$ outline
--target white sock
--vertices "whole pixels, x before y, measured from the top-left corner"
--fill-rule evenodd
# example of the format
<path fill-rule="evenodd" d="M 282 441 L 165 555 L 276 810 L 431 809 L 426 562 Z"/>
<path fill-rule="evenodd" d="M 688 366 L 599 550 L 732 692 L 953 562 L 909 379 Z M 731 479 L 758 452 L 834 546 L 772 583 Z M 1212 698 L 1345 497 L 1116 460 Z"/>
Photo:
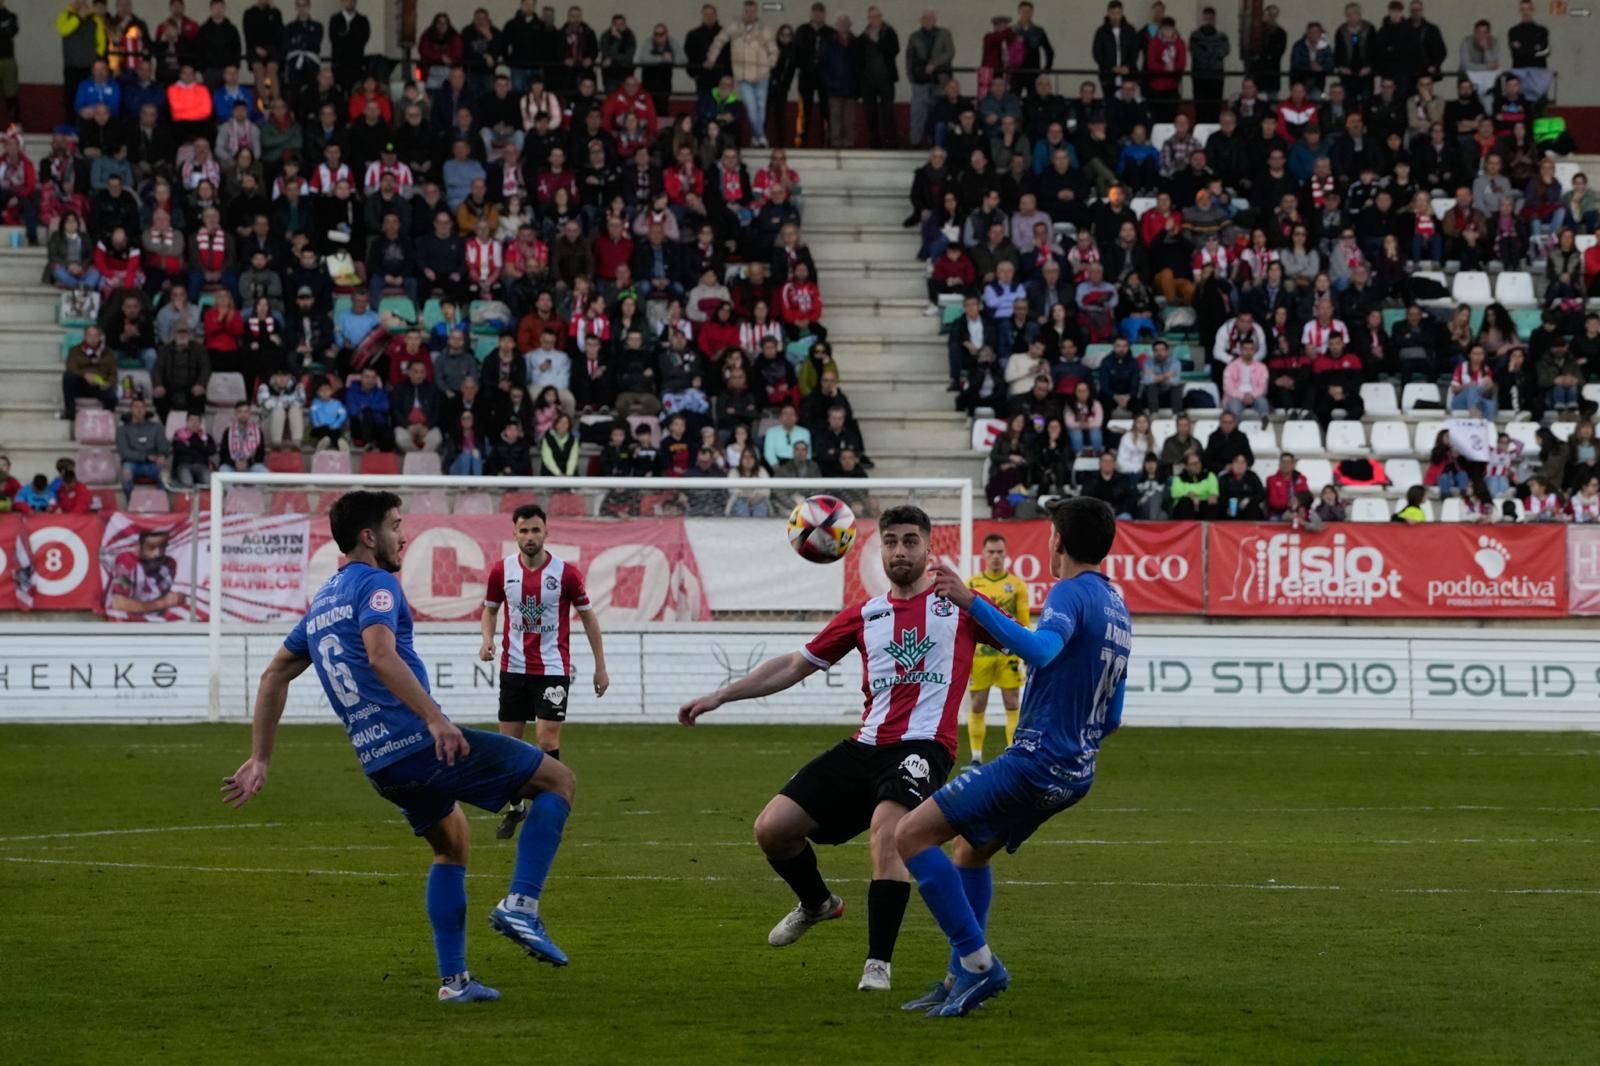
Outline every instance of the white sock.
<path fill-rule="evenodd" d="M 510 892 L 505 898 L 502 904 L 508 910 L 527 913 L 537 916 L 539 909 L 539 900 L 533 897 Z"/>
<path fill-rule="evenodd" d="M 469 971 L 462 971 L 461 973 L 448 977 L 442 979 L 442 984 L 453 991 L 462 991 L 471 980 L 471 976 Z"/>
<path fill-rule="evenodd" d="M 963 969 L 969 972 L 980 973 L 989 971 L 993 966 L 993 953 L 986 943 L 976 951 L 961 957 L 960 961 Z"/>

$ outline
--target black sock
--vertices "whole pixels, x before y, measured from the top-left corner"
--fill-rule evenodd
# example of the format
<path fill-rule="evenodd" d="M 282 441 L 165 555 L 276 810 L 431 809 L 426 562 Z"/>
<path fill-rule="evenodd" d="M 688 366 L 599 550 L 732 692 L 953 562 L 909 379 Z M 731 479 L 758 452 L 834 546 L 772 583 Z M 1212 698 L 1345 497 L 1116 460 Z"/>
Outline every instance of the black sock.
<path fill-rule="evenodd" d="M 551 749 L 545 752 L 547 756 L 560 762 L 560 749 L 558 746 L 557 748 Z"/>
<path fill-rule="evenodd" d="M 775 859 L 768 856 L 769 864 L 794 892 L 801 904 L 810 910 L 817 910 L 827 903 L 831 894 L 819 871 L 816 854 L 808 841 L 801 852 L 787 859 Z"/>
<path fill-rule="evenodd" d="M 874 879 L 870 884 L 868 896 L 868 918 L 869 958 L 891 963 L 895 945 L 909 900 L 911 887 L 908 881 Z"/>

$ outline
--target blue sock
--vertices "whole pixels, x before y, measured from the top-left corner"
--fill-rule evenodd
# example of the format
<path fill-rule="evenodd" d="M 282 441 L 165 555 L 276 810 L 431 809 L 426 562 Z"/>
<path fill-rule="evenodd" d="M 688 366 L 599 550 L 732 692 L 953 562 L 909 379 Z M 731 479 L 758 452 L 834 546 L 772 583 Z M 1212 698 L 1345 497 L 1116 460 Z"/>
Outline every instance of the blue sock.
<path fill-rule="evenodd" d="M 455 976 L 466 971 L 466 869 L 463 865 L 435 863 L 431 866 L 427 881 L 425 900 L 427 913 L 433 929 L 439 972 L 442 979 Z"/>
<path fill-rule="evenodd" d="M 511 892 L 539 899 L 561 839 L 564 826 L 570 813 L 570 806 L 561 796 L 553 792 L 544 792 L 530 800 L 526 822 L 518 839 L 517 856 L 511 883 Z"/>
<path fill-rule="evenodd" d="M 987 920 L 993 893 L 992 867 L 986 865 L 982 867 L 957 867 L 965 894 L 980 929 L 987 935 Z M 950 959 L 950 973 L 959 973 L 959 955 L 953 947 Z"/>
<path fill-rule="evenodd" d="M 985 944 L 985 936 L 964 890 L 961 877 L 951 860 L 938 847 L 929 847 L 906 861 L 907 867 L 916 879 L 921 893 L 932 914 L 958 955 L 964 956 L 976 951 Z"/>

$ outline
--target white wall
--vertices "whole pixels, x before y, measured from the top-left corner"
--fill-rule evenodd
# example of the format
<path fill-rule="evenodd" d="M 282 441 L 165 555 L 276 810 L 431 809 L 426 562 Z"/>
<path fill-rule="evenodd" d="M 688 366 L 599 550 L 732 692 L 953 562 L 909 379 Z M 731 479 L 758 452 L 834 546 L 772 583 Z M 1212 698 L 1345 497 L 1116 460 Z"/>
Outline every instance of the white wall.
<path fill-rule="evenodd" d="M 1525 729 L 1600 730 L 1600 635 L 1569 630 L 1513 631 L 1419 628 L 1402 638 L 1392 629 L 1317 626 L 1227 627 L 1148 625 L 1137 629 L 1124 722 L 1131 728 L 1161 726 Z M 118 626 L 90 623 L 0 625 L 0 721 L 203 720 L 207 712 L 207 647 L 200 627 Z M 714 623 L 617 628 L 606 635 L 611 692 L 600 702 L 586 691 L 590 667 L 584 641 L 573 642 L 577 674 L 571 720 L 667 724 L 683 702 L 742 675 L 766 658 L 798 648 L 817 627 L 791 624 L 745 625 Z M 475 657 L 479 639 L 474 625 L 420 626 L 417 647 L 432 671 L 433 690 L 448 713 L 466 722 L 494 719 L 496 673 Z M 846 731 L 861 713 L 860 666 L 855 655 L 790 692 L 717 712 L 709 721 L 829 724 Z M 258 628 L 225 636 L 224 718 L 245 720 L 257 676 L 281 641 L 281 628 Z M 291 688 L 289 720 L 332 722 L 321 688 L 309 673 Z"/>
<path fill-rule="evenodd" d="M 1551 28 L 1553 41 L 1552 66 L 1560 72 L 1560 99 L 1565 105 L 1600 106 L 1600 18 L 1556 18 L 1546 14 L 1539 16 Z M 977 65 L 981 39 L 994 12 L 1009 10 L 1010 4 L 930 4 L 924 0 L 880 0 L 879 5 L 904 38 L 916 26 L 921 10 L 932 5 L 956 37 L 957 65 Z M 23 82 L 46 83 L 60 80 L 60 45 L 53 26 L 59 5 L 41 0 L 12 0 L 11 6 L 21 17 L 21 33 L 17 48 Z M 1058 67 L 1091 67 L 1090 40 L 1104 13 L 1104 0 L 1065 0 L 1038 4 L 1038 17 L 1058 47 Z M 699 0 L 665 0 L 643 6 L 633 2 L 585 5 L 590 23 L 600 30 L 614 11 L 625 14 L 637 35 L 644 36 L 656 21 L 665 21 L 677 38 L 698 24 Z M 1457 47 L 1478 17 L 1489 17 L 1499 35 L 1516 19 L 1515 5 L 1508 0 L 1486 3 L 1431 0 L 1429 17 L 1440 24 L 1454 64 Z M 1342 18 L 1342 0 L 1277 0 L 1292 44 L 1312 17 L 1331 29 Z M 516 9 L 512 0 L 418 0 L 419 33 L 438 10 L 448 11 L 458 26 L 465 25 L 475 7 L 486 6 L 497 24 Z M 373 24 L 373 43 L 392 53 L 398 51 L 398 0 L 362 0 L 361 7 Z M 773 23 L 806 21 L 811 0 L 763 0 L 764 17 Z M 1206 0 L 1171 0 L 1167 6 L 1185 34 L 1194 27 Z M 1238 66 L 1238 2 L 1214 0 L 1221 26 L 1234 38 L 1235 52 L 1229 66 Z M 136 0 L 136 11 L 152 23 L 165 16 L 165 0 Z M 847 12 L 860 24 L 866 3 L 829 3 L 830 13 Z M 1384 0 L 1364 0 L 1367 17 L 1376 23 L 1383 16 Z M 324 20 L 336 7 L 336 0 L 313 0 L 313 13 Z M 1129 11 L 1142 22 L 1146 7 L 1142 0 L 1125 0 Z M 190 18 L 205 17 L 205 0 L 189 0 Z M 720 0 L 725 20 L 737 14 L 737 0 Z M 238 21 L 246 4 L 243 0 L 230 0 L 230 16 Z M 541 0 L 541 6 L 552 2 L 563 18 L 567 4 Z M 292 14 L 291 0 L 277 0 L 287 15 Z M 1584 11 L 1595 5 L 1572 4 Z"/>

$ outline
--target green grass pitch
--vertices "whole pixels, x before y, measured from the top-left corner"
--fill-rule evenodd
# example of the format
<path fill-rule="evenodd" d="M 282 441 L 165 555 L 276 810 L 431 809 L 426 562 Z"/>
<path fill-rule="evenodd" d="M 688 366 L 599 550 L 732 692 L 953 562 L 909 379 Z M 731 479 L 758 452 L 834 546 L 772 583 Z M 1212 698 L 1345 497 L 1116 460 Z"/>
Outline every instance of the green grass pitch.
<path fill-rule="evenodd" d="M 579 775 L 578 803 L 544 900 L 549 926 L 574 963 L 562 972 L 534 965 L 486 928 L 486 912 L 505 887 L 514 847 L 493 839 L 491 817 L 475 815 L 468 959 L 505 1000 L 462 1008 L 436 1004 L 431 940 L 422 907 L 426 850 L 366 784 L 337 727 L 286 727 L 266 791 L 240 813 L 217 802 L 217 784 L 245 755 L 248 730 L 239 726 L 0 728 L 0 895 L 1 1063 L 830 1063 L 1593 1063 L 1600 1059 L 1600 740 L 1583 734 L 1127 730 L 1109 740 L 1090 799 L 1052 821 L 1019 855 L 1000 859 L 990 936 L 1015 976 L 1012 990 L 969 1020 L 929 1021 L 896 1009 L 942 970 L 946 948 L 920 900 L 913 895 L 888 997 L 854 991 L 865 947 L 865 845 L 822 850 L 823 868 L 850 905 L 846 915 L 783 951 L 765 945 L 766 930 L 793 903 L 749 840 L 752 816 L 794 769 L 845 731 L 793 727 L 569 727 L 562 750 Z"/>

